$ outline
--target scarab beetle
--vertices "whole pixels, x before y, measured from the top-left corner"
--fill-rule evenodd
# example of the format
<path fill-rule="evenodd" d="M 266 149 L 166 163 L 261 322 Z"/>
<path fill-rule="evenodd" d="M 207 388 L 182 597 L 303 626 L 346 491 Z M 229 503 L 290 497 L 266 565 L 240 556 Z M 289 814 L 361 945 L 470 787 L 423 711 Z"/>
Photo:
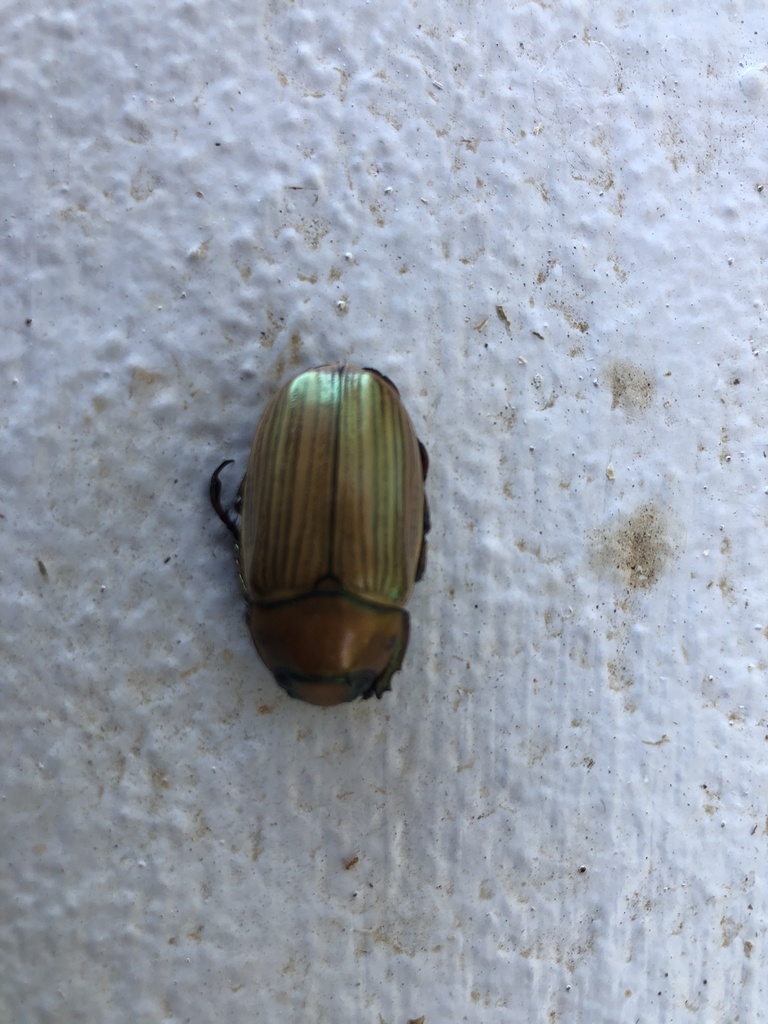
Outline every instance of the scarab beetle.
<path fill-rule="evenodd" d="M 317 367 L 292 378 L 273 398 L 257 426 L 246 470 L 231 513 L 221 505 L 220 473 L 232 460 L 224 461 L 211 476 L 210 497 L 214 510 L 237 540 L 239 572 L 247 597 L 249 627 L 259 655 L 288 695 L 319 705 L 332 705 L 385 692 L 402 663 L 409 637 L 409 615 L 404 607 L 425 566 L 429 514 L 424 485 L 429 462 L 393 382 L 377 371 L 343 364 Z"/>

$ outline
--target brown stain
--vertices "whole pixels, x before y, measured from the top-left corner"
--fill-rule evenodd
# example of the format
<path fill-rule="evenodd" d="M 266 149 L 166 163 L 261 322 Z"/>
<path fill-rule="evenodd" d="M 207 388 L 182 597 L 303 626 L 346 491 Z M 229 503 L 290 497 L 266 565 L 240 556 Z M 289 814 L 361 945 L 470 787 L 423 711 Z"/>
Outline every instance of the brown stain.
<path fill-rule="evenodd" d="M 339 77 L 338 90 L 338 97 L 341 102 L 345 101 L 349 84 L 350 77 L 349 73 L 341 68 L 334 66 L 334 70 L 338 73 Z"/>
<path fill-rule="evenodd" d="M 625 283 L 628 277 L 628 273 L 621 264 L 615 255 L 608 256 L 608 258 L 612 265 L 613 270 L 620 282 Z"/>
<path fill-rule="evenodd" d="M 607 664 L 607 668 L 609 680 L 608 683 L 610 689 L 615 692 L 621 692 L 627 690 L 634 685 L 634 681 L 625 671 L 624 666 L 611 659 Z"/>
<path fill-rule="evenodd" d="M 649 740 L 642 740 L 642 744 L 650 746 L 660 746 L 666 743 L 670 742 L 669 738 L 666 734 L 662 734 L 661 738 L 655 741 Z"/>
<path fill-rule="evenodd" d="M 159 176 L 154 173 L 141 165 L 131 180 L 130 193 L 135 202 L 140 202 L 145 201 L 161 184 Z"/>
<path fill-rule="evenodd" d="M 576 310 L 564 303 L 552 303 L 550 307 L 562 315 L 571 328 L 577 330 L 581 333 L 588 333 L 589 329 L 589 323 L 581 317 L 579 315 Z"/>
<path fill-rule="evenodd" d="M 128 134 L 122 135 L 126 140 L 134 144 L 141 145 L 145 145 L 151 141 L 152 137 L 152 132 L 145 122 L 130 115 L 126 115 L 125 119 L 125 124 Z"/>
<path fill-rule="evenodd" d="M 742 925 L 729 917 L 725 916 L 720 920 L 721 932 L 721 944 L 722 948 L 727 948 L 738 936 L 742 929 Z"/>
<path fill-rule="evenodd" d="M 134 366 L 131 370 L 131 380 L 129 386 L 129 398 L 133 398 L 136 394 L 150 389 L 156 384 L 164 381 L 164 376 L 158 373 L 154 373 L 139 366 Z"/>
<path fill-rule="evenodd" d="M 548 278 L 552 270 L 557 264 L 557 260 L 553 259 L 548 259 L 546 263 L 539 271 L 536 278 L 536 284 L 540 286 L 544 284 Z"/>
<path fill-rule="evenodd" d="M 207 822 L 203 813 L 199 808 L 194 814 L 194 830 L 192 834 L 195 839 L 199 840 L 205 837 L 213 834 L 213 831 Z"/>
<path fill-rule="evenodd" d="M 158 797 L 162 792 L 170 789 L 170 783 L 166 772 L 161 769 L 155 768 L 150 771 L 150 779 L 154 792 Z"/>
<path fill-rule="evenodd" d="M 517 422 L 517 412 L 514 408 L 506 407 L 500 414 L 500 418 L 503 428 L 510 433 L 515 430 Z"/>
<path fill-rule="evenodd" d="M 550 195 L 544 183 L 531 176 L 524 179 L 526 184 L 530 185 L 537 189 L 543 201 L 546 203 L 550 203 Z"/>
<path fill-rule="evenodd" d="M 86 211 L 86 207 L 84 203 L 80 203 L 75 206 L 70 206 L 65 208 L 60 211 L 59 216 L 63 222 L 73 222 L 78 216 Z M 27 326 L 31 325 L 31 319 L 27 325 Z"/>
<path fill-rule="evenodd" d="M 627 414 L 647 410 L 653 402 L 655 395 L 655 383 L 649 374 L 641 367 L 629 361 L 623 360 L 616 360 L 607 368 L 606 376 L 612 395 L 612 409 L 620 408 Z"/>
<path fill-rule="evenodd" d="M 403 125 L 403 121 L 395 116 L 395 115 L 386 111 L 379 110 L 375 105 L 372 104 L 367 107 L 369 111 L 373 116 L 382 118 L 388 122 L 396 131 L 400 131 Z"/>
<path fill-rule="evenodd" d="M 413 957 L 415 953 L 407 949 L 393 936 L 389 934 L 384 926 L 371 930 L 369 934 L 373 937 L 374 941 L 390 949 L 397 955 L 407 955 Z"/>
<path fill-rule="evenodd" d="M 377 226 L 384 227 L 386 222 L 380 208 L 377 204 L 369 204 L 369 211 L 376 221 Z"/>
<path fill-rule="evenodd" d="M 319 217 L 301 218 L 295 225 L 297 232 L 301 235 L 308 246 L 312 250 L 317 250 L 325 236 L 330 232 L 330 227 Z"/>
<path fill-rule="evenodd" d="M 554 407 L 559 397 L 556 392 L 552 391 L 548 398 L 544 399 L 538 406 L 540 411 L 544 411 Z"/>
<path fill-rule="evenodd" d="M 598 572 L 617 572 L 630 590 L 648 590 L 657 583 L 672 557 L 672 548 L 669 538 L 668 515 L 654 503 L 650 502 L 640 506 L 613 527 L 599 532 L 596 536 L 592 554 L 592 565 Z"/>
<path fill-rule="evenodd" d="M 276 314 L 270 310 L 266 310 L 266 315 L 268 323 L 268 327 L 260 331 L 260 345 L 264 348 L 271 349 L 274 345 L 277 338 L 284 328 L 285 324 L 283 317 Z"/>
<path fill-rule="evenodd" d="M 257 861 L 261 855 L 264 849 L 263 844 L 262 828 L 259 827 L 250 833 L 251 854 L 251 858 L 253 862 Z"/>
<path fill-rule="evenodd" d="M 296 367 L 300 366 L 303 361 L 303 343 L 299 331 L 294 331 L 289 339 L 290 357 L 290 362 L 291 366 Z"/>

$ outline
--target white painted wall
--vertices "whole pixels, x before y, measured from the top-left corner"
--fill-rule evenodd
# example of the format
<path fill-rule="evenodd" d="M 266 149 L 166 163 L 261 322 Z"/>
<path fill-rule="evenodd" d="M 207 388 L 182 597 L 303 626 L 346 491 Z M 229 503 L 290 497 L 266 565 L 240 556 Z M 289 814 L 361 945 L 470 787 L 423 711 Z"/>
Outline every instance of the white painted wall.
<path fill-rule="evenodd" d="M 0 617 L 0 1020 L 35 1024 L 280 1021 L 406 1024 L 757 1022 L 766 1019 L 767 700 L 768 346 L 766 339 L 768 24 L 763 4 L 698 0 L 697 5 L 443 0 L 128 3 L 26 4 L 5 3 L 0 37 L 3 451 Z M 264 403 L 294 371 L 341 358 L 377 367 L 396 381 L 430 454 L 433 525 L 428 573 L 412 600 L 412 643 L 394 690 L 381 701 L 322 711 L 287 699 L 259 664 L 246 629 L 229 540 L 206 503 L 207 476 L 224 456 L 243 462 Z"/>

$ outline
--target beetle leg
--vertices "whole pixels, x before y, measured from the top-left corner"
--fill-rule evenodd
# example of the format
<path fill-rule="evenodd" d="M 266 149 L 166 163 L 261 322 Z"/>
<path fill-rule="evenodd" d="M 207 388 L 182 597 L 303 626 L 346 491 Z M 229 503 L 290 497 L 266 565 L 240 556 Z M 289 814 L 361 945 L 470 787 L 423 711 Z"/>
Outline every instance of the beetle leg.
<path fill-rule="evenodd" d="M 423 538 L 416 570 L 415 579 L 415 583 L 421 580 L 424 574 L 426 568 L 427 552 L 427 542 L 425 537 Z"/>
<path fill-rule="evenodd" d="M 426 568 L 427 550 L 427 544 L 426 535 L 429 531 L 431 527 L 431 520 L 428 502 L 426 494 L 424 498 L 423 527 L 422 542 L 418 560 L 415 578 L 415 583 L 422 579 Z"/>
<path fill-rule="evenodd" d="M 430 531 L 431 525 L 431 518 L 428 500 L 425 493 L 424 499 L 422 543 L 416 570 L 415 581 L 418 582 L 423 576 L 426 568 L 427 548 L 426 534 Z M 418 442 L 423 474 L 423 479 L 426 480 L 429 466 L 429 461 L 428 454 L 424 445 L 420 441 Z"/>
<path fill-rule="evenodd" d="M 426 480 L 429 466 L 429 459 L 427 451 L 423 444 L 419 439 L 418 443 L 422 467 L 423 479 Z"/>
<path fill-rule="evenodd" d="M 240 517 L 243 503 L 243 492 L 245 481 L 245 475 L 241 480 L 235 497 L 234 506 L 234 510 L 237 516 Z"/>
<path fill-rule="evenodd" d="M 219 474 L 225 467 L 233 462 L 233 460 L 225 460 L 218 467 L 211 476 L 209 492 L 211 503 L 215 511 L 227 528 L 233 535 L 238 542 L 239 540 L 240 531 L 229 511 L 224 508 L 221 503 L 221 484 L 219 478 Z M 238 510 L 237 505 L 240 499 L 240 492 L 238 492 L 238 498 L 236 502 L 236 510 Z"/>

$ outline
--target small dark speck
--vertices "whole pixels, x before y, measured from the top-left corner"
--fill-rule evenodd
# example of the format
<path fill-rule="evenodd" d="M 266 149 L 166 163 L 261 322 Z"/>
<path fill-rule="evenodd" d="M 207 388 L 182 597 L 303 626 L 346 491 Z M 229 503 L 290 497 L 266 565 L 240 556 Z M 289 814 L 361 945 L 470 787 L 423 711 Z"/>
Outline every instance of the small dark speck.
<path fill-rule="evenodd" d="M 739 385 L 740 383 L 740 378 L 734 378 L 732 382 L 733 385 Z"/>
<path fill-rule="evenodd" d="M 170 562 L 171 558 L 171 556 L 169 556 L 164 559 L 164 564 L 168 564 Z"/>
<path fill-rule="evenodd" d="M 586 866 L 583 865 L 579 867 L 578 871 L 582 874 L 586 873 L 587 869 Z"/>
<path fill-rule="evenodd" d="M 37 563 L 38 568 L 42 577 L 46 579 L 48 578 L 48 574 L 47 569 L 43 561 L 38 558 Z"/>
<path fill-rule="evenodd" d="M 27 326 L 31 326 L 32 324 L 32 319 L 30 318 L 26 318 L 25 321 L 25 325 Z"/>
<path fill-rule="evenodd" d="M 220 142 L 216 142 L 215 145 L 216 147 L 220 147 L 222 144 Z"/>

